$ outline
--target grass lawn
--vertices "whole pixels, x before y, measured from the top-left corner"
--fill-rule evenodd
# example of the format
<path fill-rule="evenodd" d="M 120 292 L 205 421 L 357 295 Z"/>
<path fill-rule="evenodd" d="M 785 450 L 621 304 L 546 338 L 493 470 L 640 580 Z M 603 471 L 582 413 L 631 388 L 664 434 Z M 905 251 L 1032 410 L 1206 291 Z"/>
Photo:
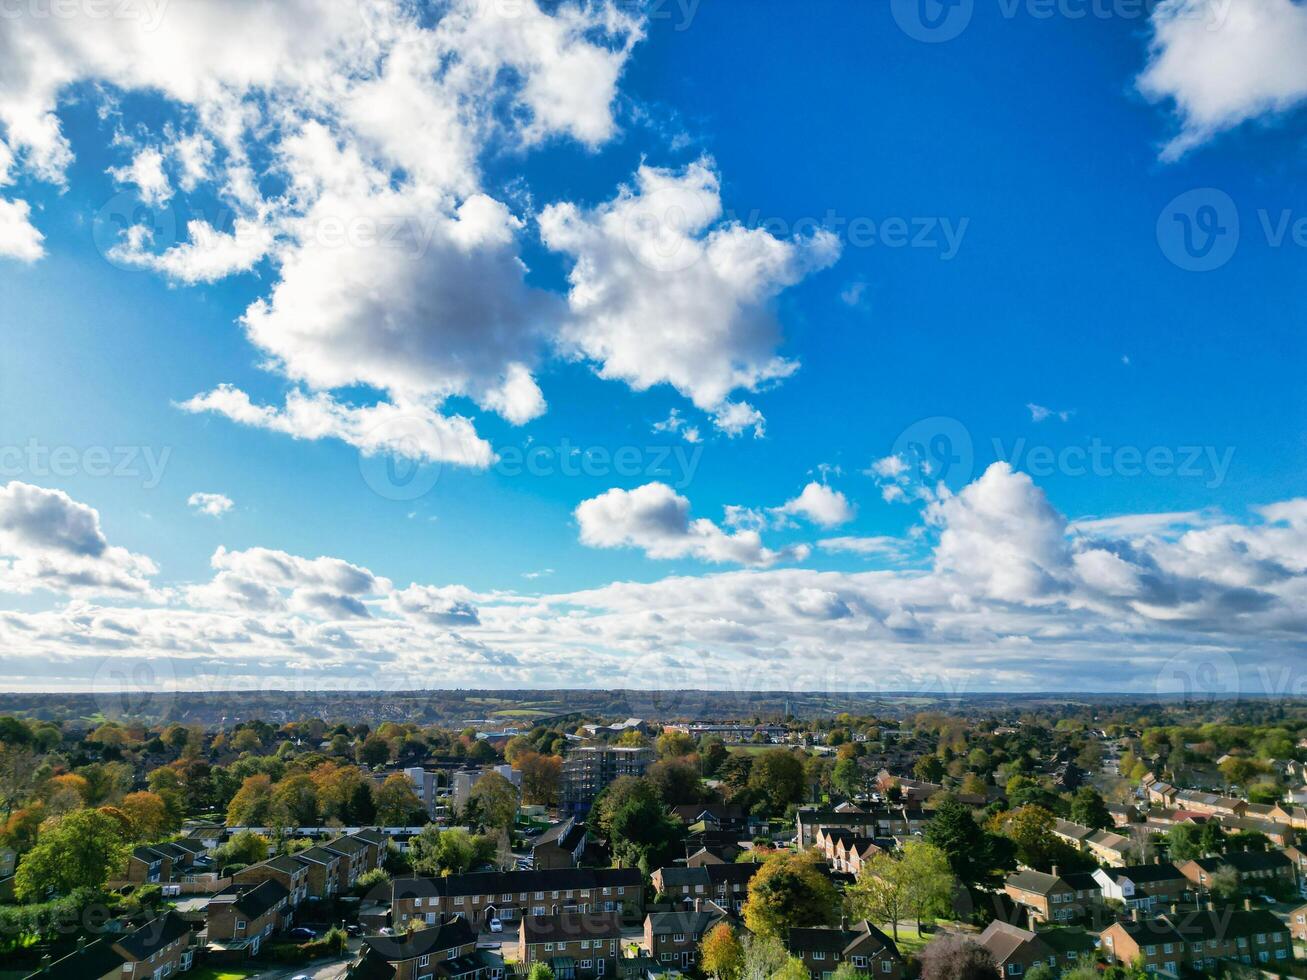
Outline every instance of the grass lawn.
<path fill-rule="evenodd" d="M 249 969 L 230 967 L 209 967 L 193 970 L 186 974 L 187 980 L 244 980 L 255 975 L 261 971 L 254 968 Z"/>
<path fill-rule="evenodd" d="M 900 951 L 905 957 L 918 951 L 928 943 L 937 934 L 934 932 L 920 933 L 912 920 L 899 922 L 897 945 Z M 893 931 L 887 923 L 879 927 L 889 936 L 893 937 Z"/>

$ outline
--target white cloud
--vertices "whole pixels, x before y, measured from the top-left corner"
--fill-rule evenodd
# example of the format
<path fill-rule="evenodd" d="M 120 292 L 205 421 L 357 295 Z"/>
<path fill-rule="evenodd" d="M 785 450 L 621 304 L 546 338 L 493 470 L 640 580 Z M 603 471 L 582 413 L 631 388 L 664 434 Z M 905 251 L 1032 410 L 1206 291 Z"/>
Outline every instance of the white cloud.
<path fill-rule="evenodd" d="M 366 449 L 374 414 L 416 413 L 429 432 L 419 451 L 450 462 L 485 465 L 491 455 L 466 418 L 442 414 L 443 401 L 461 395 L 517 425 L 540 415 L 547 405 L 532 372 L 566 308 L 556 295 L 527 286 L 520 250 L 523 221 L 481 189 L 480 158 L 505 147 L 519 150 L 562 135 L 594 147 L 613 136 L 617 82 L 644 25 L 614 4 L 551 5 L 548 13 L 534 0 L 504 5 L 452 0 L 434 18 L 394 0 L 291 0 L 270 6 L 250 0 L 192 0 L 157 18 L 17 18 L 0 40 L 0 121 L 5 157 L 40 179 L 61 183 L 73 155 L 55 112 L 75 82 L 101 82 L 124 92 L 148 91 L 174 103 L 189 129 L 172 122 L 128 140 L 134 154 L 111 172 L 156 205 L 172 196 L 171 173 L 184 191 L 211 190 L 234 216 L 230 227 L 193 219 L 180 242 L 154 241 L 146 227 L 126 228 L 111 257 L 185 283 L 212 282 L 269 261 L 273 285 L 245 311 L 242 324 L 265 363 L 307 389 L 284 409 L 253 410 L 211 393 L 194 399 L 195 407 L 242 408 L 227 415 L 304 438 L 338 437 Z M 381 404 L 368 410 L 343 405 L 339 389 L 370 388 Z M 39 237 L 13 237 L 8 252 L 30 259 L 39 255 Z M 18 230 L 27 206 L 12 205 L 0 218 Z"/>
<path fill-rule="evenodd" d="M 187 504 L 198 512 L 210 516 L 219 517 L 231 510 L 235 504 L 230 498 L 220 493 L 196 492 L 189 496 Z"/>
<path fill-rule="evenodd" d="M 746 228 L 736 222 L 723 222 L 718 178 L 710 160 L 701 160 L 678 172 L 641 165 L 633 187 L 624 187 L 616 198 L 589 211 L 570 203 L 551 204 L 539 217 L 544 244 L 572 259 L 568 300 L 572 315 L 562 329 L 563 340 L 580 355 L 596 363 L 600 377 L 623 381 L 637 392 L 668 383 L 702 409 L 717 415 L 719 425 L 732 434 L 749 425 L 761 432 L 761 418 L 752 407 L 729 404 L 734 391 L 752 391 L 792 374 L 798 364 L 779 356 L 780 329 L 769 303 L 782 290 L 836 260 L 840 244 L 830 233 L 819 232 L 809 239 L 781 240 L 762 230 Z"/>
<path fill-rule="evenodd" d="M 1151 16 L 1153 33 L 1147 65 L 1136 81 L 1140 91 L 1147 97 L 1172 103 L 1180 120 L 1180 131 L 1166 145 L 1162 158 L 1174 160 L 1218 133 L 1251 119 L 1292 109 L 1307 97 L 1307 6 L 1293 0 L 1162 0 Z"/>
<path fill-rule="evenodd" d="M 164 157 L 158 148 L 146 147 L 137 151 L 130 164 L 120 167 L 109 168 L 108 172 L 118 184 L 132 184 L 136 186 L 138 198 L 147 204 L 157 206 L 165 204 L 172 196 L 173 192 L 171 184 L 163 168 Z"/>
<path fill-rule="evenodd" d="M 457 585 L 396 587 L 370 570 L 337 558 L 308 559 L 265 548 L 216 552 L 213 581 L 180 591 L 168 603 L 97 606 L 79 597 L 56 609 L 0 613 L 0 647 L 16 652 L 0 665 L 0 682 L 11 688 L 63 686 L 85 690 L 103 665 L 147 663 L 185 689 L 216 683 L 284 687 L 313 682 L 338 687 L 384 674 L 398 687 L 451 686 L 765 689 L 784 671 L 810 690 L 866 689 L 866 663 L 874 663 L 880 689 L 933 691 L 1095 688 L 1151 691 L 1180 664 L 1203 670 L 1213 657 L 1228 658 L 1244 670 L 1245 689 L 1257 691 L 1268 672 L 1297 667 L 1307 619 L 1307 498 L 1260 507 L 1243 522 L 1225 519 L 1165 536 L 1114 537 L 1107 528 L 1068 523 L 1024 476 L 999 463 L 971 485 L 926 507 L 938 536 L 932 567 L 822 572 L 800 567 L 754 569 L 610 584 L 580 592 L 549 594 L 477 593 Z M 9 487 L 0 495 L 4 550 L 100 561 L 111 552 L 93 512 L 50 491 Z M 719 553 L 721 529 L 696 530 L 685 503 L 665 488 L 645 498 L 608 499 L 592 526 L 604 546 L 647 546 L 680 554 Z M 891 541 L 828 538 L 821 545 L 835 554 L 871 552 Z"/>
<path fill-rule="evenodd" d="M 310 395 L 296 389 L 288 393 L 284 408 L 254 404 L 244 391 L 225 385 L 192 398 L 178 406 L 192 413 L 213 412 L 243 424 L 306 439 L 336 438 L 369 455 L 387 454 L 423 461 L 448 462 L 476 468 L 487 468 L 495 459 L 491 445 L 477 435 L 471 421 L 459 416 L 446 417 L 430 406 L 414 402 L 394 404 L 385 402 L 359 407 L 338 402 L 326 394 Z"/>
<path fill-rule="evenodd" d="M 7 200 L 0 197 L 0 258 L 11 258 L 26 262 L 33 262 L 43 257 L 45 253 L 43 246 L 44 236 L 30 222 L 30 205 L 24 200 Z"/>
<path fill-rule="evenodd" d="M 706 518 L 690 519 L 690 501 L 662 483 L 650 483 L 630 491 L 615 488 L 581 503 L 575 511 L 582 543 L 595 548 L 636 547 L 652 558 L 667 559 L 690 557 L 717 563 L 729 562 L 752 566 L 767 566 L 783 560 L 802 560 L 808 553 L 803 546 L 775 551 L 764 548 L 757 530 L 742 530 L 730 535 Z"/>
<path fill-rule="evenodd" d="M 66 493 L 16 481 L 0 486 L 0 592 L 26 593 L 41 590 L 74 594 L 140 594 L 150 592 L 149 580 L 158 570 L 148 558 L 128 552 L 125 548 L 110 545 L 101 529 L 98 511 L 71 498 Z"/>
<path fill-rule="evenodd" d="M 837 553 L 848 553 L 866 556 L 875 556 L 896 557 L 902 553 L 906 545 L 902 539 L 888 536 L 843 536 L 823 539 L 817 542 L 818 547 L 826 551 Z"/>
<path fill-rule="evenodd" d="M 946 494 L 927 508 L 927 518 L 941 529 L 935 559 L 936 571 L 959 579 L 972 589 L 993 599 L 1021 602 L 1043 602 L 1066 590 L 1071 556 L 1065 533 L 1065 520 L 1048 503 L 1042 491 L 1025 474 L 1014 472 L 1006 462 L 996 462 L 976 481 L 954 495 Z"/>
<path fill-rule="evenodd" d="M 1069 410 L 1054 410 L 1044 406 L 1034 403 L 1027 403 L 1027 408 L 1031 415 L 1031 420 L 1036 423 L 1042 422 L 1050 418 L 1056 418 L 1063 422 L 1067 422 L 1073 413 Z"/>
<path fill-rule="evenodd" d="M 151 251 L 148 232 L 140 226 L 108 251 L 109 257 L 127 265 L 150 269 L 187 284 L 215 282 L 236 273 L 249 271 L 272 249 L 274 233 L 267 227 L 247 218 L 236 218 L 231 232 L 219 232 L 203 220 L 193 220 L 187 223 L 188 240 L 159 252 Z"/>
<path fill-rule="evenodd" d="M 701 436 L 699 427 L 689 424 L 677 408 L 672 408 L 667 418 L 652 425 L 652 431 L 656 433 L 667 432 L 673 433 L 680 432 L 685 440 L 692 444 L 701 442 Z"/>
<path fill-rule="evenodd" d="M 856 510 L 843 493 L 835 490 L 824 484 L 813 481 L 807 484 L 799 495 L 772 511 L 779 516 L 800 516 L 826 529 L 846 523 L 854 518 Z"/>

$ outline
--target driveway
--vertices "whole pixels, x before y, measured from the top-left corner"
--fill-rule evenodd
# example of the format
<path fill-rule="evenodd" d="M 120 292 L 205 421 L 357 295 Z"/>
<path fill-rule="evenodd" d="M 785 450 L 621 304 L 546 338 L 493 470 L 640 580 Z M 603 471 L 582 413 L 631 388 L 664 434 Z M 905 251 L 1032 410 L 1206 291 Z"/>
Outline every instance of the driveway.
<path fill-rule="evenodd" d="M 289 980 L 293 977 L 305 975 L 316 980 L 341 980 L 345 975 L 350 959 L 339 960 L 325 961 L 283 969 L 279 968 L 261 972 L 248 979 L 251 980 Z"/>

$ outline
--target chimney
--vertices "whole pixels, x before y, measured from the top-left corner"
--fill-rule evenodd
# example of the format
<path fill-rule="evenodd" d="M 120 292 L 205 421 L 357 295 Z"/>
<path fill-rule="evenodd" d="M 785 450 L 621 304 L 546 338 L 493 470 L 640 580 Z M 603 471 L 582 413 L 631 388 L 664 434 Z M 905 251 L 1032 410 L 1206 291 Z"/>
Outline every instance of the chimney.
<path fill-rule="evenodd" d="M 1244 898 L 1244 907 L 1245 911 L 1252 911 L 1252 902 L 1251 898 Z"/>
<path fill-rule="evenodd" d="M 847 914 L 841 916 L 840 927 L 842 931 L 848 931 L 849 923 Z"/>
<path fill-rule="evenodd" d="M 1137 906 L 1130 908 L 1130 917 L 1133 922 L 1140 922 L 1139 911 Z"/>
<path fill-rule="evenodd" d="M 1058 876 L 1059 869 L 1058 865 L 1054 864 L 1051 868 L 1051 873 L 1054 878 Z"/>
<path fill-rule="evenodd" d="M 694 900 L 694 911 L 698 913 L 702 911 L 702 899 L 697 896 Z"/>

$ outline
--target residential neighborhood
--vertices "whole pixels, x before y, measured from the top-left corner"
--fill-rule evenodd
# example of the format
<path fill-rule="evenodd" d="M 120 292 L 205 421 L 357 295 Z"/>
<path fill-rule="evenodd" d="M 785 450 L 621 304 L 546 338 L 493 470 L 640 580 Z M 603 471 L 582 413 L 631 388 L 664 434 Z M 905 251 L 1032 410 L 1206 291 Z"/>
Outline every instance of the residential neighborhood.
<path fill-rule="evenodd" d="M 933 978 L 987 974 L 1006 978 L 1242 975 L 1298 975 L 1307 949 L 1307 824 L 1300 804 L 1307 721 L 1187 726 L 1185 708 L 1154 708 L 1155 723 L 1140 725 L 1137 708 L 1050 706 L 1001 719 L 973 713 L 887 713 L 737 724 L 574 717 L 517 727 L 442 729 L 399 723 L 243 722 L 228 730 L 112 721 L 86 726 L 12 716 L 0 718 L 0 758 L 8 775 L 0 885 L 0 935 L 15 977 L 295 976 L 375 980 L 465 977 L 471 980 L 782 976 Z"/>

